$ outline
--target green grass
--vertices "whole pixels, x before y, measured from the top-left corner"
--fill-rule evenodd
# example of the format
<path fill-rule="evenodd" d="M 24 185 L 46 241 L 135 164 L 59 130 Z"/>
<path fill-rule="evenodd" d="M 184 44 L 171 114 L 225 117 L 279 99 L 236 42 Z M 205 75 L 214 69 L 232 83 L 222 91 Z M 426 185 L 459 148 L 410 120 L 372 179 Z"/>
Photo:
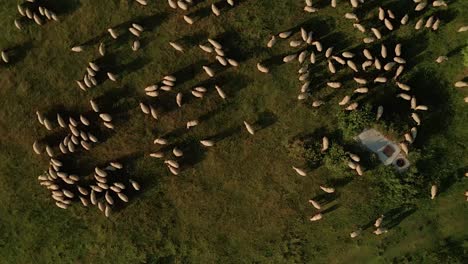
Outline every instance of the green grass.
<path fill-rule="evenodd" d="M 152 1 L 146 8 L 125 0 L 102 1 L 72 0 L 59 23 L 49 23 L 45 26 L 25 25 L 21 32 L 12 25 L 17 13 L 14 1 L 3 1 L 0 5 L 0 49 L 16 48 L 10 65 L 0 66 L 0 263 L 352 263 L 456 263 L 466 257 L 468 235 L 464 194 L 468 181 L 462 177 L 467 167 L 467 110 L 463 99 L 468 91 L 453 88 L 453 83 L 467 75 L 462 50 L 466 50 L 466 33 L 455 33 L 459 27 L 468 23 L 465 14 L 468 10 L 467 1 L 450 2 L 449 11 L 436 11 L 444 18 L 438 32 L 413 32 L 414 19 L 391 36 L 404 44 L 409 66 L 401 80 L 410 82 L 421 103 L 429 105 L 431 111 L 423 115 L 423 124 L 410 158 L 418 162 L 413 166 L 417 171 L 401 178 L 392 172 L 386 172 L 379 166 L 366 168 L 365 176 L 357 177 L 326 164 L 310 170 L 308 178 L 298 177 L 290 166 L 305 167 L 308 161 L 293 153 L 289 143 L 299 135 L 312 134 L 317 142 L 324 135 L 333 135 L 332 144 L 343 145 L 347 152 L 355 147 L 340 129 L 337 103 L 346 92 L 338 91 L 333 94 L 319 85 L 325 66 L 323 60 L 313 73 L 317 80 L 313 97 L 330 96 L 330 104 L 316 110 L 296 100 L 301 83 L 297 80 L 298 63 L 271 66 L 269 75 L 261 74 L 255 68 L 256 63 L 276 56 L 293 53 L 285 40 L 270 50 L 265 47 L 270 35 L 304 24 L 329 46 L 334 45 L 338 49 L 361 47 L 362 37 L 342 15 L 352 11 L 348 4 L 340 3 L 337 9 L 327 7 L 314 14 L 303 13 L 303 1 L 277 0 L 246 0 L 217 19 L 210 15 L 190 27 L 183 22 L 181 11 L 172 11 L 164 1 Z M 36 177 L 47 168 L 48 158 L 34 154 L 31 147 L 34 140 L 46 138 L 50 133 L 38 124 L 35 115 L 36 109 L 53 117 L 57 111 L 90 113 L 89 99 L 95 98 L 106 112 L 114 113 L 116 127 L 103 144 L 96 145 L 90 152 L 77 155 L 86 174 L 90 168 L 114 160 L 124 160 L 128 175 L 142 183 L 144 190 L 127 205 L 107 219 L 95 207 L 83 208 L 77 204 L 66 210 L 57 209 L 46 190 L 38 184 Z M 217 80 L 230 97 L 223 103 L 213 91 L 203 100 L 192 100 L 181 109 L 167 112 L 157 122 L 143 115 L 137 106 L 140 101 L 149 102 L 142 91 L 144 87 L 184 68 L 197 74 L 177 88 L 186 91 L 207 81 L 200 65 L 213 61 L 195 46 L 208 37 L 219 39 L 226 47 L 227 55 L 239 60 L 242 66 L 225 70 Z M 152 144 L 153 139 L 166 134 L 172 142 L 192 148 L 197 140 L 214 137 L 218 140 L 214 148 L 185 153 L 191 162 L 179 176 L 172 176 L 161 162 L 146 155 L 158 149 Z M 87 93 L 80 91 L 73 81 L 83 76 L 86 63 L 98 56 L 97 45 L 102 39 L 108 46 L 108 66 L 119 75 L 119 83 L 105 82 Z M 378 124 L 392 136 L 401 138 L 401 131 L 410 127 L 406 109 L 403 115 L 397 110 L 402 104 L 394 98 L 396 89 L 386 86 L 362 102 L 370 104 L 383 103 L 394 111 Z M 417 209 L 384 235 L 377 237 L 368 228 L 358 239 L 350 240 L 349 233 L 373 220 L 381 214 L 405 204 Z M 132 53 L 130 38 L 113 42 L 105 29 L 133 21 L 142 23 L 147 29 L 142 36 L 142 50 Z M 317 186 L 339 184 L 336 197 L 326 207 L 339 206 L 318 222 L 312 223 L 307 219 L 316 212 L 306 201 L 322 193 Z M 200 117 L 204 119 L 199 126 L 178 135 L 172 132 L 184 126 L 186 121 Z M 98 37 L 98 41 L 79 54 L 69 52 L 72 47 Z M 180 40 L 187 50 L 182 56 L 168 46 L 168 41 Z M 434 200 L 429 199 L 430 184 L 435 181 L 440 185 L 441 195 Z M 242 126 L 243 119 L 256 124 L 257 133 L 251 137 Z M 394 179 L 405 188 L 393 195 L 386 177 Z M 438 55 L 449 54 L 449 61 L 440 66 L 434 62 Z M 206 10 L 212 1 L 204 1 L 188 13 Z M 364 19 L 375 19 L 378 10 L 374 8 Z M 384 5 L 390 7 L 398 1 L 384 1 Z M 163 109 L 164 101 L 159 100 L 154 104 Z M 416 190 L 416 195 L 409 195 L 405 190 Z M 375 21 L 362 22 L 370 26 Z"/>

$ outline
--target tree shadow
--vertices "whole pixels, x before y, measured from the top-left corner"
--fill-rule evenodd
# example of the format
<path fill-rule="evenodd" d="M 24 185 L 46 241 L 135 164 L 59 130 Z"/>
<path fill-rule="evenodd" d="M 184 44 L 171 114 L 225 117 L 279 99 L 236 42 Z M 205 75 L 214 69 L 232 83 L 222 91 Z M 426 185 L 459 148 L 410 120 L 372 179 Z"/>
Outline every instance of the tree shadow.
<path fill-rule="evenodd" d="M 387 229 L 391 229 L 395 227 L 400 224 L 403 220 L 412 214 L 418 209 L 415 205 L 404 205 L 397 208 L 395 208 L 385 213 L 383 224 Z"/>
<path fill-rule="evenodd" d="M 5 50 L 8 54 L 11 62 L 5 65 L 14 65 L 23 60 L 26 56 L 29 51 L 33 46 L 32 41 L 28 41 L 21 44 L 18 44 L 11 47 Z"/>
<path fill-rule="evenodd" d="M 256 123 L 260 128 L 259 130 L 265 129 L 266 128 L 276 123 L 278 119 L 277 114 L 276 116 L 273 112 L 266 110 L 268 111 L 265 111 L 260 113 Z"/>

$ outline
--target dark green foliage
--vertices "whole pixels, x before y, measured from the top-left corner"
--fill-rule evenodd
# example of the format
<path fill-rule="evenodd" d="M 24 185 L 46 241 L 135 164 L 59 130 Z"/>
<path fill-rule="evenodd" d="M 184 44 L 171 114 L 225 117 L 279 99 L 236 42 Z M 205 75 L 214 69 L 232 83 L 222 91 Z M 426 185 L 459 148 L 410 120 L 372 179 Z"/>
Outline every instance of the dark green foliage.
<path fill-rule="evenodd" d="M 361 107 L 357 110 L 353 111 L 340 111 L 337 116 L 338 119 L 337 124 L 344 137 L 347 139 L 350 139 L 354 137 L 365 129 L 371 127 L 372 123 L 375 118 L 375 114 L 371 110 L 371 105 L 366 105 Z"/>

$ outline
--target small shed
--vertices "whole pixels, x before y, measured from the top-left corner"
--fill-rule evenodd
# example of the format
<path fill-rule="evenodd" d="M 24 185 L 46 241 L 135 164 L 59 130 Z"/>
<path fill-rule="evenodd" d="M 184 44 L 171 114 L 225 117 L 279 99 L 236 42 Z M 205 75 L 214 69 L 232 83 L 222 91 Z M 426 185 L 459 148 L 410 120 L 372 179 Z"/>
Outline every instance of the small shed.
<path fill-rule="evenodd" d="M 355 139 L 365 146 L 369 150 L 377 154 L 382 163 L 386 166 L 392 164 L 398 171 L 402 171 L 409 167 L 410 163 L 404 155 L 397 143 L 393 142 L 385 137 L 378 131 L 374 129 L 367 129 L 358 135 Z"/>

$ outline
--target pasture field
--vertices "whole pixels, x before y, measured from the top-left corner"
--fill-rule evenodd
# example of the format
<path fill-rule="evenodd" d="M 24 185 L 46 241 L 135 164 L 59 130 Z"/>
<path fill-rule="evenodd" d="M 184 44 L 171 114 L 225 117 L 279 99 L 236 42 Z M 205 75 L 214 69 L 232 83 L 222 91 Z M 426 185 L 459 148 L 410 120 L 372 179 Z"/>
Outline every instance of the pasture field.
<path fill-rule="evenodd" d="M 402 175 L 382 165 L 351 138 L 363 127 L 376 127 L 397 142 L 414 124 L 410 117 L 409 103 L 396 97 L 399 89 L 391 82 L 373 87 L 371 93 L 357 97 L 361 107 L 350 113 L 337 105 L 342 97 L 351 92 L 352 71 L 345 68 L 336 74 L 347 88 L 333 90 L 325 87 L 330 78 L 324 55 L 320 55 L 311 70 L 311 97 L 304 101 L 297 99 L 302 84 L 298 79 L 299 62 L 282 63 L 282 58 L 298 50 L 289 47 L 289 41 L 300 38 L 299 28 L 304 27 L 327 48 L 333 46 L 334 52 L 351 51 L 358 53 L 365 47 L 377 53 L 381 43 L 363 44 L 363 36 L 343 14 L 353 11 L 348 1 L 338 0 L 338 8 L 331 8 L 326 0 L 314 1 L 320 11 L 306 14 L 302 0 L 239 0 L 234 7 L 224 6 L 218 18 L 211 13 L 210 6 L 214 1 L 200 1 L 188 11 L 170 9 L 166 0 L 152 0 L 144 7 L 131 0 L 48 0 L 48 5 L 58 13 L 61 22 L 49 22 L 41 27 L 29 22 L 19 31 L 12 22 L 18 18 L 17 1 L 0 1 L 0 50 L 9 50 L 10 63 L 0 65 L 0 263 L 361 263 L 466 263 L 468 246 L 467 202 L 464 194 L 468 187 L 468 144 L 467 88 L 454 88 L 454 82 L 468 79 L 468 32 L 458 33 L 459 28 L 468 24 L 468 0 L 446 0 L 449 6 L 417 13 L 411 0 L 369 1 L 354 11 L 367 28 L 378 25 L 378 5 L 392 10 L 399 19 L 409 11 L 410 21 L 391 32 L 386 30 L 382 41 L 390 47 L 402 42 L 406 66 L 400 80 L 411 86 L 411 91 L 429 110 L 421 113 L 422 124 L 418 128 L 418 136 L 409 151 L 410 169 Z M 131 177 L 140 183 L 142 190 L 131 197 L 130 202 L 117 209 L 107 218 L 95 206 L 83 207 L 78 201 L 66 210 L 56 207 L 48 192 L 36 178 L 48 168 L 48 156 L 33 154 L 33 141 L 54 141 L 61 132 L 47 130 L 37 122 L 36 110 L 53 119 L 57 112 L 76 116 L 82 113 L 97 121 L 88 102 L 91 98 L 114 117 L 114 131 L 101 126 L 96 133 L 101 141 L 89 151 L 78 151 L 69 161 L 82 176 L 91 174 L 94 167 L 117 159 L 125 165 L 121 177 Z M 202 69 L 202 65 L 215 64 L 214 56 L 203 53 L 197 46 L 208 38 L 214 38 L 224 45 L 227 56 L 239 61 L 239 67 L 224 68 L 216 66 L 217 75 L 210 79 Z M 159 148 L 152 141 L 162 136 L 185 151 L 179 176 L 172 175 L 161 160 L 148 157 Z M 119 78 L 118 82 L 105 81 L 84 93 L 74 82 L 82 77 L 88 62 L 98 59 L 101 66 L 111 69 Z M 175 90 L 188 93 L 184 107 L 176 108 L 173 91 L 157 99 L 146 97 L 144 88 L 173 73 L 179 80 Z M 358 176 L 346 167 L 345 152 L 360 153 L 365 175 Z M 415 21 L 432 14 L 442 19 L 439 30 L 414 30 Z M 131 51 L 132 38 L 126 30 L 133 22 L 146 28 L 141 37 L 141 50 Z M 265 46 L 271 35 L 294 29 L 295 35 L 270 49 Z M 140 112 L 139 102 L 151 103 L 162 110 L 158 121 Z M 313 198 L 323 203 L 323 219 L 314 223 L 308 220 L 317 212 L 307 201 Z M 386 215 L 383 224 L 389 232 L 379 236 L 373 235 L 373 223 L 382 214 Z M 203 85 L 210 90 L 202 100 L 189 96 L 190 88 Z M 330 149 L 325 154 L 319 153 L 323 136 L 330 138 Z M 200 147 L 198 140 L 211 138 L 217 143 L 211 148 Z M 122 36 L 114 41 L 107 32 L 110 27 L 119 28 Z M 224 101 L 215 93 L 214 84 L 219 84 L 229 97 Z M 257 129 L 255 135 L 249 135 L 242 124 L 245 119 Z M 185 46 L 185 53 L 177 52 L 168 45 L 172 40 Z M 194 25 L 189 25 L 181 18 L 185 13 L 198 18 Z M 382 119 L 374 121 L 378 104 L 386 107 Z M 199 125 L 187 131 L 184 124 L 191 119 L 201 120 Z M 269 74 L 260 73 L 255 66 L 259 61 L 270 68 Z M 333 186 L 337 191 L 329 195 L 320 190 L 319 185 Z M 98 51 L 99 42 L 106 42 L 107 54 L 100 58 Z M 439 193 L 434 200 L 429 199 L 432 184 L 438 185 Z M 307 177 L 297 176 L 291 166 L 305 168 Z M 312 108 L 312 98 L 325 100 L 325 106 Z M 85 50 L 79 54 L 69 51 L 75 45 L 83 45 Z M 363 228 L 360 236 L 351 240 L 350 232 Z M 439 65 L 434 60 L 442 54 L 449 60 Z"/>

